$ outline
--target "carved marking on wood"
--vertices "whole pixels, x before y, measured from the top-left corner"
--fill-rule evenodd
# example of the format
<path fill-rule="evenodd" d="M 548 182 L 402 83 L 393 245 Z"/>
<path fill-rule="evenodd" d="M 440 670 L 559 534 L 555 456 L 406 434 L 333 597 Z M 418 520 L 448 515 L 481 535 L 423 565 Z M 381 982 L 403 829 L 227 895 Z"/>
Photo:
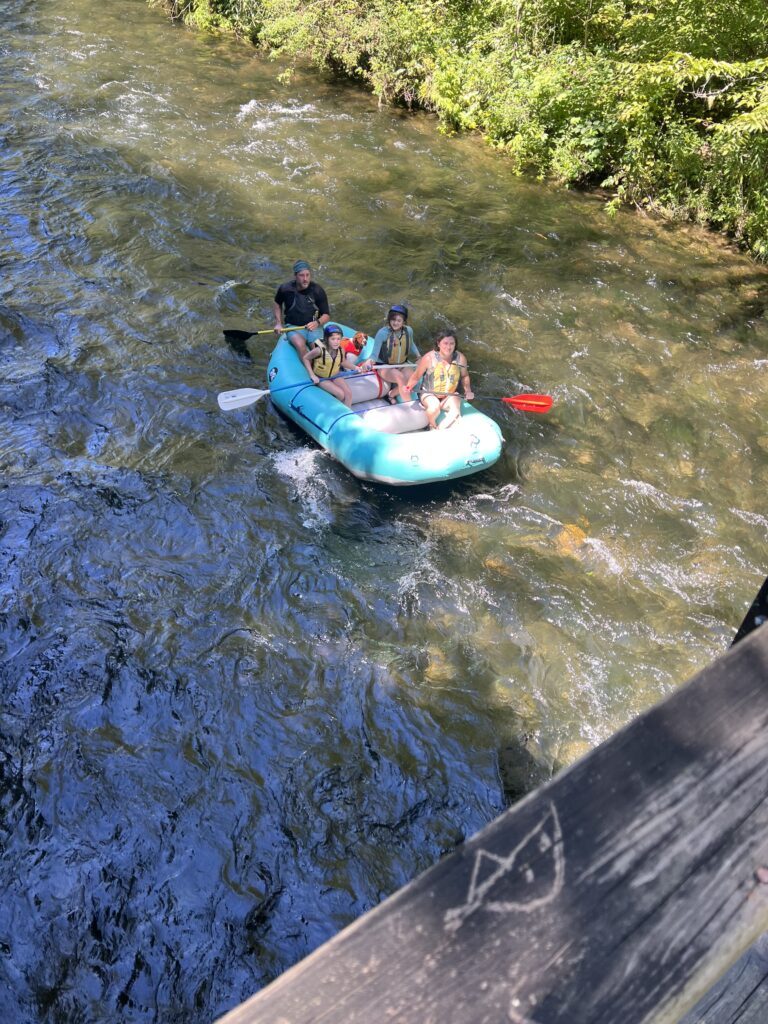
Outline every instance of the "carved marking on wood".
<path fill-rule="evenodd" d="M 561 828 L 555 805 L 550 802 L 548 810 L 540 821 L 505 858 L 481 849 L 476 851 L 466 902 L 463 906 L 447 910 L 444 918 L 446 930 L 454 933 L 471 914 L 480 908 L 502 914 L 517 912 L 530 913 L 553 901 L 563 888 L 565 865 Z M 520 888 L 528 888 L 519 897 L 489 898 L 492 889 L 502 882 L 505 891 L 516 885 Z M 532 888 L 537 880 L 534 866 L 539 867 L 543 853 L 550 877 L 542 891 L 540 887 Z M 517 872 L 517 879 L 509 876 L 512 871 Z"/>

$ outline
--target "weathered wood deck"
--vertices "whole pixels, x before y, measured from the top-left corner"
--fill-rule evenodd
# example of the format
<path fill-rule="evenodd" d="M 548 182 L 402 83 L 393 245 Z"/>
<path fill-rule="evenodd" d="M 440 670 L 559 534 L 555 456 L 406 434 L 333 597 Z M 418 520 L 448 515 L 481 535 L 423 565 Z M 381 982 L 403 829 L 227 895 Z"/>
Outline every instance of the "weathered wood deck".
<path fill-rule="evenodd" d="M 766 939 L 749 948 L 768 927 L 768 627 L 750 634 L 663 703 L 650 710 L 570 768 L 520 802 L 460 848 L 225 1017 L 221 1024 L 396 1023 L 403 1024 L 655 1024 L 766 1024 L 768 1018 Z"/>
<path fill-rule="evenodd" d="M 768 935 L 763 935 L 739 960 L 730 970 L 683 1020 L 680 1024 L 766 1024 L 768 1020 Z"/>

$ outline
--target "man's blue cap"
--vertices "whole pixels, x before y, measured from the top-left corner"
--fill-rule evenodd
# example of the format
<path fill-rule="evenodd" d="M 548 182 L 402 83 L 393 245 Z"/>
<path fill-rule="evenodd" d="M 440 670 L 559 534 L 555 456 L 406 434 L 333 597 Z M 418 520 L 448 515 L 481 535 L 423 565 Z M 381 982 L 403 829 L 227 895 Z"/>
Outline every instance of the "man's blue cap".
<path fill-rule="evenodd" d="M 310 266 L 308 262 L 304 260 L 297 260 L 293 267 L 293 272 L 297 273 L 302 270 L 311 270 Z"/>

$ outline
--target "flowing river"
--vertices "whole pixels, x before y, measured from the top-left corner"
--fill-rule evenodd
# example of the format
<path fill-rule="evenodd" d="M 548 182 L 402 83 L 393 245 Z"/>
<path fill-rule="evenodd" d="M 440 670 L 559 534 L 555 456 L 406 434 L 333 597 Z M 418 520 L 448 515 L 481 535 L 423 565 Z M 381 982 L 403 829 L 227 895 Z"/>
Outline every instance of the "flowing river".
<path fill-rule="evenodd" d="M 198 37 L 134 0 L 5 0 L 0 52 L 0 839 L 0 1020 L 22 1022 L 207 1022 L 252 993 L 491 820 L 511 801 L 600 742 L 725 650 L 767 570 L 768 272 L 705 233 L 623 211 L 609 219 L 600 200 L 513 178 L 505 160 L 474 138 L 441 136 L 432 117 L 382 107 L 358 89 L 268 62 L 235 41 Z M 505 453 L 493 469 L 448 487 L 394 491 L 358 482 L 277 413 L 268 400 L 225 415 L 215 403 L 219 390 L 264 386 L 270 336 L 250 339 L 250 359 L 226 346 L 221 329 L 270 327 L 273 293 L 298 257 L 309 259 L 339 321 L 374 332 L 391 302 L 406 302 L 420 346 L 444 323 L 456 324 L 480 407 L 499 421 Z M 525 389 L 554 395 L 552 413 L 526 416 L 489 399 Z"/>

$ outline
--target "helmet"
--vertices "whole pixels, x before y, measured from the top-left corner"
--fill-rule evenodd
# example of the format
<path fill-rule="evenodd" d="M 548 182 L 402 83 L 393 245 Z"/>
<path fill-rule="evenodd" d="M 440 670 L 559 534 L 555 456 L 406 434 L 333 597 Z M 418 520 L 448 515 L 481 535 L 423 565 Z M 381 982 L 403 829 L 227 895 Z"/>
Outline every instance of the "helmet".
<path fill-rule="evenodd" d="M 331 334 L 338 333 L 343 335 L 343 331 L 341 327 L 334 323 L 329 322 L 324 326 L 323 331 L 324 336 L 327 337 Z"/>
<path fill-rule="evenodd" d="M 408 318 L 408 310 L 406 306 L 399 304 L 393 304 L 390 308 L 387 315 L 388 321 L 393 313 L 401 314 L 406 322 Z"/>

